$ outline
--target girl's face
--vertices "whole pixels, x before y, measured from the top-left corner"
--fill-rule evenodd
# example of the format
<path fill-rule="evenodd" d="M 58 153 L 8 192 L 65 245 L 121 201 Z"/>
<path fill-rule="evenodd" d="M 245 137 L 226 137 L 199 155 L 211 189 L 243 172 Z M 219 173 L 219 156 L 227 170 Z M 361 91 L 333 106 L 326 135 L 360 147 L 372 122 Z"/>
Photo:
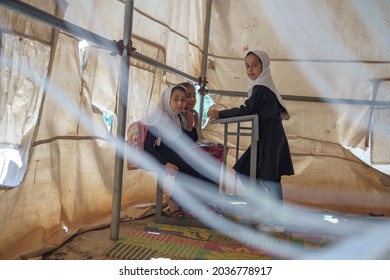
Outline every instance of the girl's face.
<path fill-rule="evenodd" d="M 195 89 L 193 86 L 188 86 L 187 88 L 187 92 L 186 96 L 187 98 L 186 109 L 193 110 L 195 106 L 196 102 L 196 98 Z"/>
<path fill-rule="evenodd" d="M 255 55 L 251 53 L 245 59 L 245 65 L 247 74 L 250 80 L 256 80 L 258 77 L 262 72 L 262 64 L 259 58 Z"/>
<path fill-rule="evenodd" d="M 183 112 L 186 105 L 186 93 L 183 91 L 179 89 L 175 89 L 171 94 L 170 100 L 169 104 L 172 110 L 173 111 L 178 114 L 182 113 Z"/>

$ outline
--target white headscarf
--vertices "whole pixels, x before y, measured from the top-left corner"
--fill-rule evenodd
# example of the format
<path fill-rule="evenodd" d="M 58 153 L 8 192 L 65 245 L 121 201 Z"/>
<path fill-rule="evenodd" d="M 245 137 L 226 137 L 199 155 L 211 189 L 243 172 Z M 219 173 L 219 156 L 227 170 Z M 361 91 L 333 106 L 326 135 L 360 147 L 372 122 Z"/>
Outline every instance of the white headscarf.
<path fill-rule="evenodd" d="M 270 61 L 269 57 L 267 53 L 261 50 L 254 50 L 248 52 L 247 55 L 251 53 L 255 54 L 260 60 L 262 63 L 262 73 L 258 76 L 256 80 L 250 80 L 248 90 L 248 96 L 249 98 L 252 94 L 253 88 L 255 85 L 262 85 L 270 89 L 276 96 L 280 104 L 287 110 L 287 107 L 286 107 L 282 98 L 273 81 L 270 70 Z"/>
<path fill-rule="evenodd" d="M 179 115 L 172 110 L 170 106 L 170 100 L 173 88 L 178 86 L 171 86 L 163 91 L 159 101 L 155 110 L 148 114 L 148 115 L 139 121 L 149 126 L 153 126 L 157 128 L 162 136 L 169 141 L 173 140 L 182 133 L 182 126 Z"/>

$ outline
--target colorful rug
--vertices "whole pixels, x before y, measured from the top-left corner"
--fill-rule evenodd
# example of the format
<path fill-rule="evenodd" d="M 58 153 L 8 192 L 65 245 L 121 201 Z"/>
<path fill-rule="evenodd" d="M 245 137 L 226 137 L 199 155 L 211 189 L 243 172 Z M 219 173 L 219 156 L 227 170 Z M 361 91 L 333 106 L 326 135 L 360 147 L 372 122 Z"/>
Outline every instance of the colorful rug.
<path fill-rule="evenodd" d="M 164 258 L 176 260 L 253 260 L 282 259 L 278 257 L 270 255 L 263 251 L 246 245 L 217 231 L 204 228 L 175 226 L 150 223 L 142 230 L 133 230 L 126 236 L 118 241 L 105 252 L 104 257 L 106 259 L 145 260 L 149 259 Z M 322 237 L 308 238 L 307 236 L 282 233 L 272 235 L 277 238 L 286 239 L 295 243 L 304 248 L 320 248 L 332 242 L 332 240 L 326 237 Z"/>

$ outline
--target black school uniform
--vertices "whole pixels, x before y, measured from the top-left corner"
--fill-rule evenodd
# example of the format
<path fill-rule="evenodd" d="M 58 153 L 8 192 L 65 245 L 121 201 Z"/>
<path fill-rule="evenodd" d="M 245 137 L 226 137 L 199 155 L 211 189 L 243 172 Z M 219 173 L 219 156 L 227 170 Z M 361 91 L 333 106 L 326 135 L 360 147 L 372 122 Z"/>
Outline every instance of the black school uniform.
<path fill-rule="evenodd" d="M 193 176 L 201 176 L 194 169 L 189 166 L 187 162 L 183 160 L 181 156 L 164 143 L 163 138 L 159 146 L 155 144 L 159 133 L 157 128 L 153 126 L 149 126 L 147 136 L 144 143 L 144 151 L 148 153 L 161 163 L 161 165 L 165 165 L 169 162 L 175 165 L 179 168 L 179 171 Z M 192 129 L 194 131 L 190 132 L 183 130 L 183 133 L 181 137 L 189 136 L 194 142 L 197 140 L 197 136 L 196 129 Z M 174 147 L 176 143 L 172 143 Z"/>
<path fill-rule="evenodd" d="M 281 106 L 275 94 L 268 88 L 262 85 L 257 85 L 253 87 L 252 95 L 240 107 L 219 111 L 219 118 L 223 118 L 234 117 L 257 114 L 259 118 L 259 139 L 257 143 L 257 168 L 256 177 L 265 180 L 273 180 L 278 181 L 284 175 L 293 175 L 294 171 L 291 156 L 287 139 L 282 123 L 280 112 Z M 250 176 L 250 146 L 237 161 L 233 168 L 239 173 Z"/>
<path fill-rule="evenodd" d="M 177 166 L 179 170 L 179 177 L 181 172 L 183 173 L 208 182 L 211 183 L 212 189 L 218 189 L 218 184 L 217 184 L 201 174 L 190 166 L 182 157 L 167 145 L 164 143 L 164 139 L 161 140 L 160 145 L 155 145 L 159 133 L 155 126 L 149 126 L 147 136 L 144 143 L 144 151 L 151 155 L 163 165 L 165 165 L 169 162 Z M 194 127 L 191 131 L 183 130 L 181 137 L 188 137 L 194 141 L 197 141 L 198 137 L 197 131 Z M 195 148 L 195 142 L 194 147 L 187 147 L 190 148 Z M 176 143 L 172 143 L 174 147 Z"/>

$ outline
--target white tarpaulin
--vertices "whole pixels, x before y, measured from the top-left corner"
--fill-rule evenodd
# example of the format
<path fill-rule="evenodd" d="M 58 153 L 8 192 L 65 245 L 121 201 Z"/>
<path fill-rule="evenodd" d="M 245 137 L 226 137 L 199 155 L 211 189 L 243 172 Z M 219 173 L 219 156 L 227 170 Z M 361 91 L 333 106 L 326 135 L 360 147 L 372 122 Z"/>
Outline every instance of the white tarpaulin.
<path fill-rule="evenodd" d="M 131 39 L 136 52 L 197 79 L 203 74 L 207 77 L 209 95 L 220 109 L 243 104 L 248 82 L 243 61 L 247 50 L 262 49 L 269 53 L 274 81 L 285 100 L 291 116 L 284 124 L 288 137 L 296 175 L 283 178 L 285 200 L 322 209 L 349 213 L 390 215 L 390 176 L 372 167 L 385 168 L 390 164 L 390 155 L 388 149 L 390 125 L 389 83 L 390 62 L 390 3 L 386 0 L 318 0 L 272 0 L 212 0 L 209 42 L 206 72 L 202 74 L 207 0 L 134 0 Z M 0 184 L 0 259 L 34 257 L 57 247 L 78 232 L 108 224 L 110 220 L 114 179 L 115 145 L 113 138 L 117 134 L 120 82 L 120 56 L 95 43 L 85 44 L 82 37 L 73 36 L 73 25 L 113 42 L 123 39 L 125 1 L 89 0 L 29 0 L 23 2 L 65 21 L 69 30 L 53 27 L 39 19 L 26 15 L 0 1 Z M 162 91 L 170 84 L 184 82 L 183 78 L 148 63 L 132 58 L 129 79 L 126 124 L 138 120 L 155 107 Z M 129 171 L 124 168 L 122 190 L 122 217 L 136 218 L 154 211 L 156 185 L 154 175 L 141 170 Z M 202 129 L 202 139 L 223 143 L 223 125 L 213 124 Z M 236 146 L 235 139 L 229 138 L 228 168 L 233 165 Z M 241 139 L 239 148 L 241 152 L 248 147 L 250 139 Z M 217 91 L 237 92 L 236 96 L 218 95 Z"/>

